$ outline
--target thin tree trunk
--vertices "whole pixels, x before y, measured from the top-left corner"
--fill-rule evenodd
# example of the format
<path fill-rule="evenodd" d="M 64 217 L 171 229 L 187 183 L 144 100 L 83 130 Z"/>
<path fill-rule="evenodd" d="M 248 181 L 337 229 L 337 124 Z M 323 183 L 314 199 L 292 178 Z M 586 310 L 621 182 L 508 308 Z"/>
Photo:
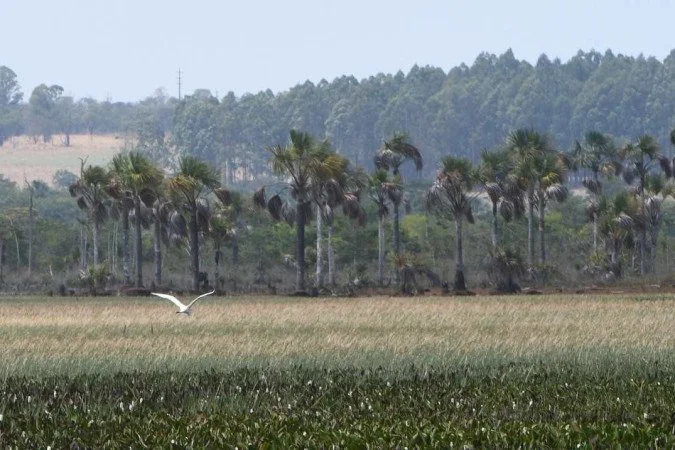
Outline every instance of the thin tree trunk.
<path fill-rule="evenodd" d="M 28 241 L 28 277 L 31 277 L 32 273 L 33 263 L 33 243 L 34 223 L 33 196 L 34 192 L 32 187 L 29 187 L 29 208 Z"/>
<path fill-rule="evenodd" d="M 335 260 L 334 262 L 335 255 L 333 245 L 333 235 L 334 229 L 332 224 L 328 226 L 328 240 L 327 244 L 328 260 L 328 282 L 330 286 L 335 286 L 335 266 L 334 268 Z"/>
<path fill-rule="evenodd" d="M 303 203 L 298 201 L 296 208 L 296 260 L 297 264 L 296 273 L 296 292 L 305 292 L 305 220 Z"/>
<path fill-rule="evenodd" d="M 528 215 L 527 219 L 528 231 L 528 243 L 527 241 L 528 251 L 527 255 L 528 261 L 528 267 L 533 267 L 535 258 L 534 255 L 534 205 L 534 192 L 532 187 L 530 187 L 528 193 Z"/>
<path fill-rule="evenodd" d="M 134 201 L 134 210 L 136 219 L 135 230 L 135 243 L 136 275 L 135 286 L 138 288 L 142 287 L 143 283 L 142 265 L 142 235 L 141 212 L 141 200 L 137 195 Z"/>
<path fill-rule="evenodd" d="M 4 239 L 0 239 L 0 283 L 2 283 L 4 274 L 3 270 L 4 250 L 4 246 L 5 242 Z"/>
<path fill-rule="evenodd" d="M 123 270 L 124 284 L 128 286 L 132 285 L 131 276 L 131 253 L 129 243 L 129 235 L 130 231 L 129 218 L 129 213 L 127 205 L 126 198 L 122 199 L 122 226 L 123 240 L 122 244 L 123 250 Z"/>
<path fill-rule="evenodd" d="M 397 202 L 393 202 L 393 235 L 395 256 L 397 257 L 400 256 L 400 236 L 399 213 L 399 205 Z M 400 280 L 399 270 L 395 270 L 395 280 L 397 285 L 399 284 Z"/>
<path fill-rule="evenodd" d="M 592 217 L 592 221 L 593 243 L 593 251 L 594 253 L 597 251 L 597 247 L 598 225 L 598 220 L 597 213 L 593 212 Z"/>
<path fill-rule="evenodd" d="M 193 204 L 190 216 L 189 229 L 189 234 L 191 257 L 192 285 L 193 291 L 199 291 L 199 248 L 197 216 L 197 206 Z"/>
<path fill-rule="evenodd" d="M 20 253 L 20 247 L 18 237 L 16 230 L 14 230 L 14 236 L 16 251 L 16 264 L 17 274 L 20 275 L 20 268 L 21 264 Z"/>
<path fill-rule="evenodd" d="M 461 216 L 457 216 L 455 220 L 456 230 L 456 266 L 455 279 L 453 288 L 457 291 L 461 291 L 466 290 L 466 286 L 464 274 L 463 245 L 463 238 L 462 234 L 463 228 L 463 220 Z"/>
<path fill-rule="evenodd" d="M 88 233 L 85 223 L 81 223 L 80 230 L 80 268 L 82 271 L 86 270 L 88 261 L 87 239 Z"/>
<path fill-rule="evenodd" d="M 95 266 L 99 265 L 99 225 L 93 217 L 92 219 L 93 225 L 92 230 L 93 252 L 93 262 Z"/>
<path fill-rule="evenodd" d="M 545 201 L 543 192 L 539 192 L 538 200 L 539 218 L 539 225 L 538 229 L 539 231 L 540 253 L 540 262 L 542 265 L 546 263 L 545 238 Z"/>
<path fill-rule="evenodd" d="M 158 212 L 155 217 L 154 228 L 154 243 L 153 241 L 154 251 L 155 275 L 154 277 L 155 285 L 159 287 L 162 283 L 162 264 L 161 241 L 161 235 L 162 231 L 161 228 L 162 226 L 160 220 Z"/>
<path fill-rule="evenodd" d="M 380 216 L 378 220 L 378 265 L 379 273 L 378 278 L 379 286 L 382 287 L 384 286 L 385 247 L 384 219 L 384 217 Z"/>
<path fill-rule="evenodd" d="M 592 215 L 592 222 L 593 244 L 593 252 L 594 254 L 597 250 L 598 225 L 597 221 L 598 217 L 595 210 Z M 598 173 L 594 171 L 593 173 L 593 177 L 596 184 L 599 182 L 598 177 Z M 593 193 L 595 203 L 597 204 L 597 195 Z"/>
<path fill-rule="evenodd" d="M 222 253 L 220 244 L 216 244 L 215 249 L 215 253 L 214 257 L 215 261 L 214 274 L 214 288 L 220 291 L 220 263 L 223 257 L 223 253 Z"/>
<path fill-rule="evenodd" d="M 660 225 L 655 225 L 651 231 L 650 235 L 651 239 L 650 260 L 650 271 L 656 272 L 657 261 L 658 237 L 660 230 Z"/>
<path fill-rule="evenodd" d="M 316 245 L 316 250 L 317 254 L 316 259 L 316 277 L 315 286 L 319 289 L 323 287 L 323 264 L 324 266 L 323 257 L 323 221 L 321 208 L 319 207 L 317 210 L 317 221 L 316 226 L 317 230 Z"/>
<path fill-rule="evenodd" d="M 646 225 L 642 227 L 640 234 L 640 274 L 643 275 L 646 273 L 645 256 L 646 238 L 647 240 L 646 232 L 647 234 Z M 641 175 L 640 183 L 641 193 L 640 191 L 641 207 L 641 212 L 643 219 L 645 216 L 645 197 L 644 193 L 645 179 L 644 175 Z"/>
<path fill-rule="evenodd" d="M 236 232 L 232 234 L 231 241 L 232 247 L 231 262 L 233 267 L 234 267 L 238 266 L 239 262 L 239 250 L 238 237 Z"/>
<path fill-rule="evenodd" d="M 492 207 L 492 227 L 491 231 L 492 245 L 494 250 L 496 250 L 498 246 L 498 213 L 497 202 L 493 202 Z"/>

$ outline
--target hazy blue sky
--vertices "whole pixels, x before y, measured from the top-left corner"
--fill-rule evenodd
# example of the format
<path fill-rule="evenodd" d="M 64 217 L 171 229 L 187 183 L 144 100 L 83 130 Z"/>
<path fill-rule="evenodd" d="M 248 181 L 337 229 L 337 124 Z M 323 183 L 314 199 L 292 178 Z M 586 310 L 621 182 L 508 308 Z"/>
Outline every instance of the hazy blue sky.
<path fill-rule="evenodd" d="M 542 52 L 565 61 L 581 49 L 650 56 L 663 60 L 675 46 L 675 0 L 577 0 L 557 1 L 535 0 L 474 1 L 440 0 L 266 0 L 218 1 L 192 0 L 0 0 L 0 64 L 14 69 L 27 96 L 38 83 L 61 84 L 68 95 L 135 102 L 152 94 L 157 87 L 164 87 L 172 96 L 177 94 L 177 69 L 184 71 L 184 93 L 205 87 L 222 95 L 231 90 L 238 95 L 269 88 L 278 93 L 308 79 L 314 82 L 347 74 L 361 78 L 381 72 L 408 71 L 413 64 L 432 65 L 447 70 L 463 62 L 470 64 L 481 51 L 500 54 L 511 47 L 517 58 L 534 62 Z"/>

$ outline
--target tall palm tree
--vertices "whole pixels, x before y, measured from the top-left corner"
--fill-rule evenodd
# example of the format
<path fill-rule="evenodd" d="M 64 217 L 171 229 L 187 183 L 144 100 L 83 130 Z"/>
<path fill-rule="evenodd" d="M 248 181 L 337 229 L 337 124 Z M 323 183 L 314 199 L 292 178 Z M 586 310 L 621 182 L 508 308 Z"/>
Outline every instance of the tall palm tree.
<path fill-rule="evenodd" d="M 666 172 L 666 176 L 672 176 L 672 166 L 670 162 L 659 154 L 659 147 L 657 142 L 652 136 L 644 135 L 637 139 L 636 143 L 628 143 L 620 150 L 620 154 L 624 162 L 623 177 L 625 182 L 630 185 L 637 181 L 636 192 L 639 198 L 640 208 L 640 216 L 644 218 L 647 214 L 646 207 L 646 197 L 645 186 L 649 174 L 657 167 L 657 163 Z M 647 228 L 643 225 L 639 230 L 640 274 L 644 275 L 647 269 L 646 264 Z"/>
<path fill-rule="evenodd" d="M 593 251 L 597 251 L 598 223 L 598 214 L 597 209 L 599 197 L 602 193 L 602 184 L 600 180 L 600 175 L 609 176 L 621 174 L 622 167 L 621 160 L 617 149 L 611 137 L 597 131 L 591 131 L 586 134 L 583 142 L 575 141 L 574 147 L 572 151 L 572 165 L 575 170 L 582 168 L 588 168 L 591 172 L 591 178 L 584 178 L 583 184 L 591 194 L 592 198 L 589 208 L 589 215 L 592 221 L 593 245 Z"/>
<path fill-rule="evenodd" d="M 442 160 L 442 166 L 431 188 L 427 191 L 426 198 L 427 209 L 440 217 L 447 218 L 455 221 L 456 231 L 456 268 L 453 289 L 457 291 L 462 291 L 466 290 L 463 248 L 463 223 L 465 219 L 469 223 L 474 223 L 471 201 L 468 194 L 473 187 L 473 180 L 474 176 L 471 162 L 467 159 L 448 156 Z"/>
<path fill-rule="evenodd" d="M 389 204 L 400 203 L 403 194 L 399 183 L 389 178 L 388 173 L 384 170 L 378 169 L 368 178 L 368 188 L 370 197 L 376 205 L 378 212 L 378 283 L 380 287 L 384 287 L 385 247 L 385 240 L 384 225 L 386 217 L 389 215 Z"/>
<path fill-rule="evenodd" d="M 492 205 L 491 241 L 494 253 L 499 245 L 499 215 L 507 222 L 514 217 L 520 217 L 524 212 L 523 194 L 516 181 L 510 174 L 512 168 L 511 159 L 507 151 L 497 151 L 491 152 L 486 150 L 481 153 L 481 161 L 477 171 L 478 179 L 488 196 Z"/>
<path fill-rule="evenodd" d="M 267 149 L 271 154 L 271 165 L 274 172 L 279 175 L 287 177 L 286 184 L 296 204 L 294 218 L 296 229 L 296 290 L 302 293 L 305 289 L 305 226 L 310 219 L 312 212 L 311 203 L 314 186 L 324 180 L 339 177 L 343 164 L 343 159 L 332 150 L 328 141 L 316 142 L 310 134 L 294 130 L 290 130 L 290 143 L 285 146 L 278 145 Z M 283 206 L 283 202 L 279 196 L 275 195 L 268 201 L 268 207 L 274 218 L 280 218 Z"/>
<path fill-rule="evenodd" d="M 554 200 L 558 202 L 562 202 L 566 200 L 568 195 L 568 190 L 565 184 L 568 164 L 561 153 L 554 154 L 544 154 L 540 159 L 536 160 L 539 173 L 539 177 L 537 181 L 536 190 L 538 217 L 538 233 L 540 248 L 540 264 L 546 264 L 545 227 L 545 211 L 548 200 Z"/>
<path fill-rule="evenodd" d="M 116 180 L 114 175 L 115 169 L 112 168 L 113 176 L 110 182 L 106 187 L 106 192 L 113 201 L 113 211 L 117 212 L 112 216 L 121 221 L 122 225 L 122 242 L 123 264 L 123 272 L 124 284 L 128 286 L 132 284 L 131 277 L 131 253 L 129 245 L 129 232 L 130 228 L 129 213 L 133 206 L 133 202 L 129 192 L 121 187 L 120 183 Z"/>
<path fill-rule="evenodd" d="M 384 142 L 383 147 L 377 151 L 374 160 L 377 169 L 392 170 L 394 177 L 401 177 L 400 169 L 403 164 L 408 161 L 413 162 L 417 171 L 423 170 L 423 159 L 418 148 L 411 143 L 406 133 L 394 133 L 393 137 L 389 140 Z M 400 238 L 399 209 L 404 197 L 400 196 L 397 201 L 392 200 L 393 209 L 394 245 L 395 256 L 400 256 Z M 402 177 L 398 182 L 402 185 Z"/>
<path fill-rule="evenodd" d="M 624 243 L 631 235 L 632 231 L 635 227 L 637 222 L 642 221 L 639 217 L 639 201 L 627 191 L 622 191 L 610 199 L 604 197 L 600 199 L 598 206 L 599 232 L 604 236 L 609 244 L 610 263 L 610 267 L 613 273 L 617 276 L 621 275 L 619 258 L 621 249 Z"/>
<path fill-rule="evenodd" d="M 88 223 L 90 224 L 92 230 L 93 252 L 93 262 L 95 266 L 100 264 L 99 254 L 100 240 L 100 227 L 104 221 L 108 218 L 108 200 L 106 192 L 106 188 L 109 184 L 111 180 L 111 174 L 101 166 L 88 166 L 84 169 L 84 160 L 81 166 L 81 173 L 80 177 L 76 182 L 69 186 L 69 191 L 71 196 L 76 199 L 79 208 L 86 213 Z"/>
<path fill-rule="evenodd" d="M 545 211 L 546 201 L 552 198 L 562 202 L 568 194 L 564 182 L 569 164 L 564 154 L 555 151 L 548 136 L 531 129 L 519 129 L 509 134 L 507 138 L 507 150 L 511 155 L 513 167 L 513 175 L 518 184 L 524 192 L 527 201 L 528 237 L 528 265 L 532 267 L 535 260 L 534 229 L 534 210 L 537 209 L 539 214 L 539 226 L 540 262 L 545 264 L 546 258 L 544 233 L 545 227 Z"/>
<path fill-rule="evenodd" d="M 334 210 L 341 205 L 346 216 L 362 224 L 365 219 L 365 213 L 359 202 L 360 191 L 366 184 L 366 176 L 362 171 L 354 170 L 349 166 L 349 161 L 343 157 L 339 156 L 341 165 L 328 179 L 320 180 L 314 185 L 313 198 L 317 208 L 317 249 L 316 284 L 317 288 L 322 288 L 324 283 L 323 240 L 323 225 L 327 227 L 328 234 L 326 243 L 328 268 L 328 284 L 333 285 L 335 280 L 333 238 L 334 226 Z"/>
<path fill-rule="evenodd" d="M 524 191 L 527 204 L 527 224 L 528 230 L 527 253 L 527 263 L 529 267 L 533 266 L 535 261 L 534 232 L 534 215 L 536 182 L 538 175 L 534 162 L 536 154 L 550 151 L 550 146 L 548 141 L 542 135 L 531 129 L 519 129 L 507 135 L 506 144 L 506 149 L 511 155 L 513 166 L 513 174 Z"/>
<path fill-rule="evenodd" d="M 135 233 L 135 252 L 136 266 L 135 283 L 136 287 L 141 287 L 143 278 L 142 271 L 142 210 L 152 206 L 156 200 L 158 195 L 157 189 L 162 185 L 163 173 L 150 160 L 140 153 L 132 152 L 127 154 L 121 153 L 114 157 L 112 163 L 112 174 L 119 185 L 125 192 L 125 197 L 131 199 L 133 206 Z"/>
<path fill-rule="evenodd" d="M 340 182 L 348 165 L 348 160 L 338 155 L 339 160 L 339 164 L 336 164 L 336 169 L 334 173 L 327 173 L 327 179 L 317 178 L 312 190 L 312 198 L 316 206 L 316 227 L 317 231 L 316 244 L 317 257 L 316 264 L 316 278 L 315 282 L 316 288 L 321 289 L 324 285 L 324 273 L 323 228 L 324 222 L 332 224 L 333 220 L 333 210 L 337 205 L 341 203 L 344 196 L 344 189 Z"/>
<path fill-rule="evenodd" d="M 667 197 L 675 197 L 675 184 L 671 181 L 667 181 L 666 177 L 652 173 L 646 177 L 644 189 L 645 189 L 645 214 L 644 221 L 650 237 L 649 253 L 650 269 L 653 270 L 656 268 L 656 258 L 658 237 L 661 229 L 664 214 L 661 208 L 663 200 Z"/>
<path fill-rule="evenodd" d="M 670 133 L 670 140 L 671 146 L 675 147 L 675 128 L 673 128 L 673 129 Z"/>
<path fill-rule="evenodd" d="M 222 249 L 226 242 L 231 241 L 231 230 L 233 229 L 234 225 L 228 212 L 222 207 L 216 209 L 210 221 L 210 236 L 214 245 L 214 257 L 215 261 L 214 272 L 214 288 L 218 290 L 222 288 L 220 278 L 220 267 L 224 259 Z"/>
<path fill-rule="evenodd" d="M 205 196 L 219 187 L 218 177 L 216 173 L 210 166 L 196 158 L 189 156 L 183 156 L 179 161 L 179 171 L 168 181 L 168 187 L 172 202 L 178 210 L 187 216 L 187 224 L 192 276 L 192 290 L 199 290 L 200 275 L 199 258 L 199 231 L 206 228 L 208 212 L 208 203 Z"/>
<path fill-rule="evenodd" d="M 155 273 L 154 276 L 154 282 L 156 286 L 162 286 L 162 242 L 165 246 L 174 245 L 178 245 L 188 236 L 187 229 L 187 225 L 183 216 L 178 212 L 173 204 L 164 196 L 168 192 L 167 183 L 163 183 L 159 190 L 159 196 L 153 205 L 152 211 L 153 219 L 153 242 Z"/>

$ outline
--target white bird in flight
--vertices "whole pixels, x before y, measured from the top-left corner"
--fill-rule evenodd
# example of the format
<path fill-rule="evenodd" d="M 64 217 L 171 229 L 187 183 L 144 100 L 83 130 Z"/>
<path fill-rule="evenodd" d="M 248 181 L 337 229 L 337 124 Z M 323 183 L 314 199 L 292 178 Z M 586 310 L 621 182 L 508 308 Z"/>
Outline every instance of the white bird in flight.
<path fill-rule="evenodd" d="M 213 291 L 203 294 L 195 298 L 192 302 L 187 305 L 185 305 L 175 297 L 171 295 L 167 294 L 157 293 L 150 293 L 153 295 L 169 300 L 175 304 L 179 309 L 176 313 L 179 314 L 184 314 L 190 317 L 192 307 L 194 303 L 198 301 L 201 298 L 215 293 L 215 289 Z"/>

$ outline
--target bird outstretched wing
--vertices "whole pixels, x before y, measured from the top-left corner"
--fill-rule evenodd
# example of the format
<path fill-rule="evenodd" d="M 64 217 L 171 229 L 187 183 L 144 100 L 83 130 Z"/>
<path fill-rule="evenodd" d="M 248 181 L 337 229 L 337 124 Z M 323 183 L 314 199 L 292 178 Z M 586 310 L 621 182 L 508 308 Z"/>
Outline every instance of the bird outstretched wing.
<path fill-rule="evenodd" d="M 190 303 L 189 303 L 187 307 L 189 308 L 198 300 L 203 297 L 214 294 L 215 292 L 215 290 L 211 291 L 211 292 L 203 294 L 197 297 Z"/>
<path fill-rule="evenodd" d="M 151 293 L 151 295 L 153 295 L 169 300 L 173 303 L 180 309 L 182 310 L 186 308 L 186 306 L 182 303 L 175 297 L 171 295 L 167 294 L 155 293 Z"/>

